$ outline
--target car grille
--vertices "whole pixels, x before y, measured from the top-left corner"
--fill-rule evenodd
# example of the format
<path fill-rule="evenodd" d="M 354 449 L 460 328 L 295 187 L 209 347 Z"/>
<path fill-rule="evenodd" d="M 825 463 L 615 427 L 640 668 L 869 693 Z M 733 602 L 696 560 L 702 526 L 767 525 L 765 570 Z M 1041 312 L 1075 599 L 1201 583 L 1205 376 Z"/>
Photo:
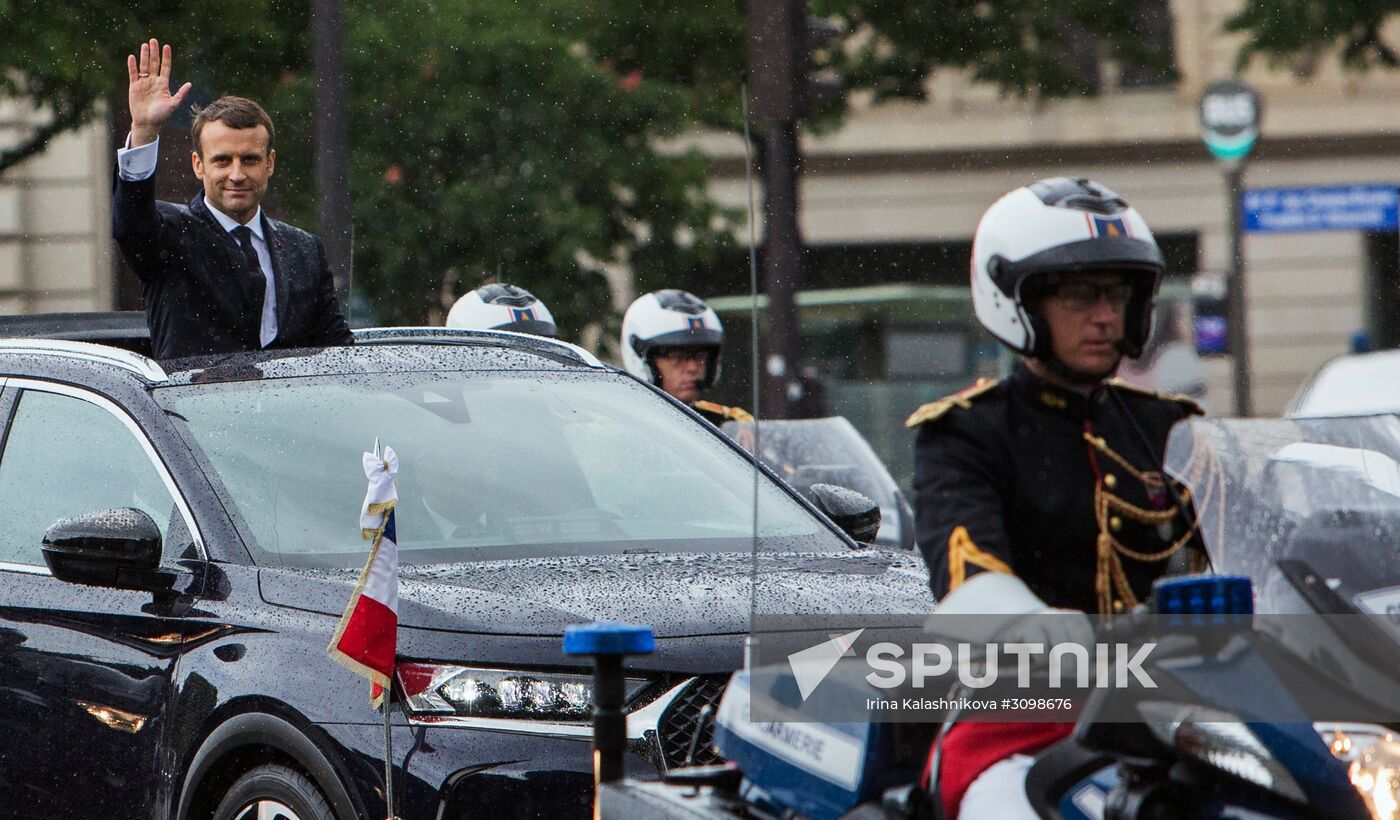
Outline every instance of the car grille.
<path fill-rule="evenodd" d="M 717 711 L 727 680 L 727 676 L 709 676 L 698 678 L 675 699 L 661 717 L 658 727 L 660 745 L 666 769 L 685 766 L 697 728 L 700 734 L 692 765 L 706 765 L 721 762 L 721 758 L 713 747 L 714 713 L 706 719 L 703 726 L 696 727 L 702 711 L 707 704 Z"/>

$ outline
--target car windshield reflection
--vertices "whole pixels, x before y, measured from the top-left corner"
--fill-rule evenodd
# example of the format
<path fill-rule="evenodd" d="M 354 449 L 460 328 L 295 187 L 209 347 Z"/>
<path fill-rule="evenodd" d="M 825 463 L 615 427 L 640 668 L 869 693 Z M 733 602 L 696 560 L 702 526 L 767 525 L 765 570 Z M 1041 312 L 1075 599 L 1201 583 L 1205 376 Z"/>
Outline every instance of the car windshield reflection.
<path fill-rule="evenodd" d="M 400 560 L 405 564 L 437 564 L 484 558 L 624 551 L 749 551 L 752 542 L 754 487 L 751 464 L 710 431 L 629 379 L 615 374 L 580 374 L 423 372 L 369 377 L 328 376 L 171 387 L 157 393 L 237 520 L 259 562 L 297 566 L 355 566 L 366 551 L 356 524 L 364 489 L 360 455 L 378 441 L 394 447 L 400 459 L 397 529 Z M 842 540 L 765 476 L 759 483 L 759 536 L 762 543 L 839 548 Z"/>

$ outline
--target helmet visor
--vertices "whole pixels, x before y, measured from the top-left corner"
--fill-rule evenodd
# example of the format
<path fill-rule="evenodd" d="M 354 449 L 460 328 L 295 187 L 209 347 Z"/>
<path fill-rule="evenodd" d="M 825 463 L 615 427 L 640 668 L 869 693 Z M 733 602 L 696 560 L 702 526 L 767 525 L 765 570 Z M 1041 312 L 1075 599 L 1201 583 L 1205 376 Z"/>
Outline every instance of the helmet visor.
<path fill-rule="evenodd" d="M 705 328 L 691 329 L 687 328 L 657 335 L 645 340 L 645 351 L 638 350 L 639 355 L 665 347 L 720 347 L 723 343 L 723 330 Z"/>
<path fill-rule="evenodd" d="M 1013 298 L 1028 278 L 1042 274 L 1082 271 L 1116 271 L 1147 274 L 1155 278 L 1160 277 L 1166 266 L 1159 248 L 1153 243 L 1129 237 L 1104 237 L 1086 239 L 1055 246 L 1013 262 L 1003 259 L 998 263 L 993 279 L 1004 294 Z"/>

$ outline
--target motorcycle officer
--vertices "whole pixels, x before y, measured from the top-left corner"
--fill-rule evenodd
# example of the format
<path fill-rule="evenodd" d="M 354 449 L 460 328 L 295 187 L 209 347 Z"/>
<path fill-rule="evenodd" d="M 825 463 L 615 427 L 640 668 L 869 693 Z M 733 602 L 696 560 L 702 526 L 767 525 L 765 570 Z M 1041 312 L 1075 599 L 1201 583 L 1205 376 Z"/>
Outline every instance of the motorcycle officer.
<path fill-rule="evenodd" d="M 717 427 L 727 421 L 753 421 L 753 416 L 743 409 L 703 400 L 702 396 L 719 378 L 724 337 L 723 329 L 717 314 L 696 296 L 680 289 L 665 289 L 642 295 L 630 305 L 624 316 L 621 333 L 621 348 L 624 367 L 635 376 L 656 385 L 678 400 L 687 404 Z"/>
<path fill-rule="evenodd" d="M 459 298 L 450 309 L 445 323 L 447 327 L 482 330 L 500 330 L 531 334 L 551 338 L 558 338 L 558 330 L 553 317 L 546 305 L 527 290 L 509 284 L 495 283 L 481 286 Z"/>
<path fill-rule="evenodd" d="M 1011 191 L 986 210 L 975 233 L 970 282 L 977 319 L 988 331 L 1022 357 L 1006 380 L 983 379 L 968 389 L 920 407 L 906 423 L 917 430 L 915 453 L 916 532 L 940 611 L 1033 613 L 1061 609 L 1110 615 L 1136 607 L 1174 559 L 1203 564 L 1186 490 L 1163 474 L 1162 463 L 1169 431 L 1177 421 L 1202 411 L 1189 398 L 1149 393 L 1112 378 L 1122 359 L 1142 353 L 1165 264 L 1160 250 L 1141 215 L 1113 191 L 1087 179 L 1054 178 Z M 944 738 L 937 789 L 946 817 L 1034 817 L 1023 787 L 1033 754 L 1070 734 L 1071 723 L 965 723 L 952 726 Z"/>

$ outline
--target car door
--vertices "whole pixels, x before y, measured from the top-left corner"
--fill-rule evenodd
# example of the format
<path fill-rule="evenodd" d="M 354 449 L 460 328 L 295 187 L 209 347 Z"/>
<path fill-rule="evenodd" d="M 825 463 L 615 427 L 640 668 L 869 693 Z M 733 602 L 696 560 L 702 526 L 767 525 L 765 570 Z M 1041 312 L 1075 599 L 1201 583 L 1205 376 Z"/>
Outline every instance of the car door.
<path fill-rule="evenodd" d="M 165 815 L 159 769 L 172 672 L 185 638 L 183 621 L 168 601 L 149 592 L 80 586 L 52 577 L 39 548 L 45 530 L 59 519 L 102 509 L 135 507 L 149 514 L 162 531 L 164 564 L 202 554 L 188 509 L 152 445 L 129 415 L 110 400 L 76 387 L 10 378 L 0 408 L 8 419 L 0 459 L 0 708 L 0 814 L 9 817 L 132 817 Z"/>

